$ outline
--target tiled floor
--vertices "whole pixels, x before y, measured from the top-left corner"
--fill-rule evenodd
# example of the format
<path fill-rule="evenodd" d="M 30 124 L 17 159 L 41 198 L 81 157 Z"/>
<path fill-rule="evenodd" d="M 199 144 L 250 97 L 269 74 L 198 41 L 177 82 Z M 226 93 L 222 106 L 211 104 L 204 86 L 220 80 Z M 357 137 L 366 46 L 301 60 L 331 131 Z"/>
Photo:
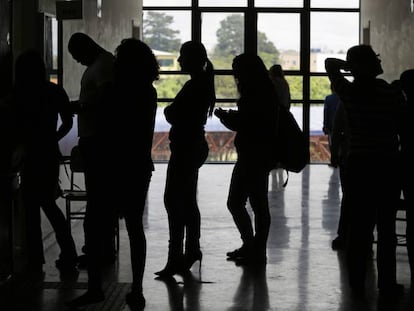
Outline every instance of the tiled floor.
<path fill-rule="evenodd" d="M 343 264 L 343 254 L 331 250 L 330 243 L 335 236 L 339 209 L 340 191 L 337 170 L 324 165 L 312 165 L 299 174 L 290 174 L 287 187 L 283 190 L 273 186 L 270 178 L 269 196 L 271 204 L 272 223 L 268 244 L 268 263 L 265 269 L 259 270 L 246 269 L 226 260 L 225 252 L 240 246 L 239 235 L 226 208 L 226 199 L 232 165 L 206 165 L 200 170 L 199 185 L 199 202 L 202 218 L 202 249 L 204 255 L 200 274 L 197 263 L 193 268 L 192 275 L 185 278 L 178 276 L 167 282 L 155 280 L 154 272 L 160 270 L 166 262 L 168 235 L 167 217 L 163 205 L 163 193 L 166 165 L 157 163 L 150 188 L 147 211 L 144 216 L 148 246 L 147 263 L 144 282 L 144 294 L 147 299 L 147 311 L 214 311 L 321 310 L 325 311 L 338 310 L 344 311 L 365 310 L 413 310 L 414 295 L 410 290 L 408 262 L 405 247 L 398 247 L 398 279 L 405 287 L 405 295 L 394 301 L 379 301 L 375 284 L 375 264 L 372 260 L 366 301 L 353 300 L 348 289 Z M 80 271 L 79 275 L 63 279 L 52 265 L 59 251 L 53 243 L 46 251 L 47 259 L 44 282 L 30 292 L 17 294 L 15 307 L 4 308 L 0 302 L 0 310 L 65 310 L 64 301 L 83 293 L 87 279 L 85 271 Z M 106 302 L 92 307 L 87 310 L 130 310 L 122 301 L 131 279 L 129 260 L 128 240 L 123 224 L 121 224 L 121 246 L 118 261 L 113 269 L 107 273 L 109 294 Z M 79 249 L 83 243 L 83 233 L 81 223 L 74 223 L 73 232 Z"/>

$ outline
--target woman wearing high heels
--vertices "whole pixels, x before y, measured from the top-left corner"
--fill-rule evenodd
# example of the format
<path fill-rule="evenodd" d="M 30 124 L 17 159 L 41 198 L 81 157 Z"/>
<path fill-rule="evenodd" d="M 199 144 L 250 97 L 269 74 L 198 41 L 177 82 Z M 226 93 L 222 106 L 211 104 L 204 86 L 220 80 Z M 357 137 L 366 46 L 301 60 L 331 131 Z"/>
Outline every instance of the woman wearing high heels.
<path fill-rule="evenodd" d="M 189 270 L 196 261 L 200 261 L 201 267 L 202 254 L 199 241 L 200 237 L 200 214 L 196 198 L 198 174 L 200 168 L 208 156 L 208 145 L 206 141 L 204 127 L 208 116 L 212 115 L 215 103 L 214 76 L 213 67 L 207 56 L 206 50 L 201 42 L 189 41 L 182 45 L 178 60 L 182 71 L 189 74 L 191 78 L 183 87 L 170 105 L 165 108 L 164 112 L 166 119 L 171 125 L 169 134 L 171 155 L 168 165 L 164 199 L 164 203 L 168 214 L 169 230 L 169 247 L 167 264 L 164 269 L 155 273 L 161 277 L 169 276 Z"/>

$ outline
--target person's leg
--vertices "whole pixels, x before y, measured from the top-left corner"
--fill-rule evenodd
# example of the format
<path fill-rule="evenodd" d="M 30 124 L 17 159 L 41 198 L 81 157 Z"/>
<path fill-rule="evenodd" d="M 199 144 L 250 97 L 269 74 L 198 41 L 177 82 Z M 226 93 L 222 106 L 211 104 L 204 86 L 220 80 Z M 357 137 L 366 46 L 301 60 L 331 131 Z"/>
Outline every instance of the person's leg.
<path fill-rule="evenodd" d="M 56 240 L 60 248 L 61 252 L 59 259 L 56 263 L 59 268 L 66 269 L 64 268 L 72 269 L 76 267 L 77 259 L 77 253 L 75 243 L 71 234 L 67 226 L 66 220 L 62 212 L 57 205 L 55 201 L 51 201 L 42 203 L 42 208 L 46 216 L 51 224 L 56 236 Z"/>
<path fill-rule="evenodd" d="M 133 184 L 133 188 L 129 191 L 134 191 L 136 194 L 132 199 L 125 199 L 124 214 L 126 226 L 129 238 L 130 248 L 130 255 L 133 281 L 130 293 L 127 294 L 126 299 L 128 304 L 132 306 L 137 306 L 141 307 L 145 306 L 145 299 L 143 295 L 143 290 L 142 286 L 146 257 L 146 239 L 142 220 L 143 212 L 145 207 L 149 184 L 151 177 L 151 172 L 149 172 L 147 177 L 143 176 L 143 178 L 138 185 Z"/>
<path fill-rule="evenodd" d="M 227 203 L 227 206 L 232 216 L 236 226 L 240 233 L 241 239 L 243 243 L 242 248 L 226 254 L 231 258 L 235 258 L 240 255 L 238 250 L 245 249 L 242 253 L 246 253 L 253 244 L 254 236 L 252 222 L 250 217 L 246 209 L 246 204 L 248 196 L 247 183 L 247 179 L 248 177 L 246 169 L 241 163 L 237 162 L 234 167 L 231 179 Z"/>
<path fill-rule="evenodd" d="M 332 242 L 332 249 L 337 250 L 344 250 L 346 244 L 347 232 L 349 224 L 349 211 L 347 205 L 349 205 L 348 200 L 346 193 L 347 188 L 346 183 L 346 172 L 343 164 L 339 166 L 340 180 L 342 193 L 342 197 L 340 205 L 340 213 L 337 231 L 337 236 Z"/>
<path fill-rule="evenodd" d="M 267 242 L 271 220 L 268 203 L 268 171 L 262 168 L 257 169 L 253 170 L 249 173 L 250 178 L 248 186 L 249 200 L 253 210 L 255 219 L 254 254 L 254 260 L 258 262 L 266 262 L 266 250 Z"/>
<path fill-rule="evenodd" d="M 168 215 L 169 233 L 169 244 L 167 264 L 164 269 L 155 273 L 160 276 L 172 275 L 178 272 L 182 269 L 183 252 L 184 232 L 183 200 L 182 189 L 183 180 L 182 179 L 182 168 L 176 160 L 173 155 L 172 155 L 169 161 L 167 170 L 166 183 L 164 195 L 164 203 Z"/>
<path fill-rule="evenodd" d="M 368 165 L 364 159 L 354 158 L 348 161 L 346 168 L 348 176 L 347 189 L 347 194 L 349 205 L 349 220 L 348 235 L 346 247 L 346 260 L 350 286 L 353 291 L 358 294 L 364 294 L 365 286 L 367 262 L 372 244 L 372 234 L 375 224 L 375 207 L 373 203 L 373 196 L 377 190 L 372 185 L 370 176 L 371 172 L 367 167 Z"/>
<path fill-rule="evenodd" d="M 103 172 L 100 172 L 100 156 L 97 154 L 98 146 L 96 142 L 93 138 L 79 139 L 79 146 L 84 164 L 84 169 L 85 183 L 87 194 L 87 203 L 84 221 L 85 246 L 86 250 L 86 261 L 88 276 L 88 291 L 84 294 L 67 303 L 69 307 L 73 308 L 101 301 L 105 298 L 102 287 L 102 272 L 104 257 L 103 247 L 105 243 L 102 238 L 105 234 L 107 221 L 108 217 L 106 214 L 108 210 L 101 204 L 105 204 L 105 199 L 102 199 L 102 194 L 106 188 L 100 188 L 102 184 Z"/>
<path fill-rule="evenodd" d="M 195 253 L 199 252 L 200 248 L 200 224 L 201 220 L 200 213 L 197 201 L 197 188 L 198 172 L 198 168 L 189 170 L 187 175 L 182 186 L 183 190 L 184 202 L 183 210 L 184 214 L 186 234 L 185 247 L 185 253 Z"/>

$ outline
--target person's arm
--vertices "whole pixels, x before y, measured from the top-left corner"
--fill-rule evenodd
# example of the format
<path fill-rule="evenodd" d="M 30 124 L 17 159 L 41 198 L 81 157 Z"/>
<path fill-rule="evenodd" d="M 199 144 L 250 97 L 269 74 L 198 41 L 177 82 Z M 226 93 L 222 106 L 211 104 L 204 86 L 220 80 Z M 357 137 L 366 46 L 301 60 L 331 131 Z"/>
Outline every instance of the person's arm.
<path fill-rule="evenodd" d="M 329 78 L 335 90 L 338 91 L 339 84 L 344 80 L 346 79 L 341 71 L 342 70 L 349 71 L 349 69 L 346 61 L 340 59 L 334 58 L 327 58 L 325 61 L 325 68 Z"/>
<path fill-rule="evenodd" d="M 66 92 L 62 87 L 59 91 L 59 95 L 58 97 L 60 110 L 59 108 L 59 115 L 61 120 L 61 124 L 58 129 L 56 133 L 56 135 L 57 141 L 61 140 L 63 137 L 67 135 L 72 128 L 73 124 L 73 114 L 71 110 L 70 102 Z"/>
<path fill-rule="evenodd" d="M 232 110 L 225 110 L 221 108 L 217 108 L 216 110 L 215 108 L 214 114 L 220 119 L 221 123 L 229 129 L 235 131 L 237 131 L 239 127 L 240 121 L 240 117 L 238 111 Z"/>

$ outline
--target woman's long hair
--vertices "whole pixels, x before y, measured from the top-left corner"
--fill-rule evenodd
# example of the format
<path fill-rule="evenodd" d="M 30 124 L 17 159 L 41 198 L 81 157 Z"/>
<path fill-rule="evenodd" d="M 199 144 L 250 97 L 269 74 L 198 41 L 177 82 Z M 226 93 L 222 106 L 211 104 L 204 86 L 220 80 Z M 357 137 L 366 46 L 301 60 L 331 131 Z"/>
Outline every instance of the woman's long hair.
<path fill-rule="evenodd" d="M 214 110 L 216 99 L 214 77 L 214 68 L 211 62 L 208 58 L 206 50 L 204 46 L 201 42 L 193 41 L 186 41 L 181 47 L 182 53 L 188 53 L 188 55 L 191 59 L 192 64 L 202 69 L 205 76 L 208 84 L 207 87 L 209 106 L 209 110 L 208 115 L 211 117 Z"/>
<path fill-rule="evenodd" d="M 159 78 L 159 65 L 152 51 L 147 44 L 137 39 L 131 38 L 123 39 L 115 51 L 115 75 L 116 81 L 122 81 L 121 83 L 131 84 L 132 83 L 142 83 L 146 84 L 151 83 Z"/>
<path fill-rule="evenodd" d="M 260 57 L 254 54 L 249 54 L 245 53 L 239 55 L 234 58 L 232 66 L 233 68 L 233 72 L 241 99 L 245 99 L 254 98 L 252 99 L 266 98 L 271 101 L 277 101 L 277 96 L 265 65 Z"/>

